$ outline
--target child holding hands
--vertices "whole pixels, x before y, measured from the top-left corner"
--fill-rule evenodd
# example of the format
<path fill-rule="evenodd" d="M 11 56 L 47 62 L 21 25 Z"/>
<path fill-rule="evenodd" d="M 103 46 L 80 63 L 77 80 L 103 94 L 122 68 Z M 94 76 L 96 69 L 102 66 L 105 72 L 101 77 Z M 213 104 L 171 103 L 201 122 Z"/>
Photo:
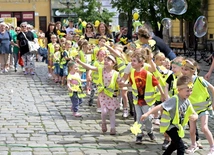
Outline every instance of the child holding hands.
<path fill-rule="evenodd" d="M 198 116 L 189 100 L 188 101 L 188 97 L 191 95 L 193 86 L 192 79 L 186 76 L 183 76 L 179 78 L 177 82 L 178 94 L 172 97 L 166 101 L 159 105 L 155 107 L 146 113 L 141 116 L 141 121 L 145 120 L 149 115 L 154 113 L 158 111 L 162 111 L 163 110 L 161 117 L 160 132 L 163 133 L 167 133 L 171 139 L 171 143 L 167 148 L 163 154 L 164 155 L 169 155 L 173 153 L 176 149 L 178 155 L 184 155 L 185 151 L 184 142 L 183 144 L 182 137 L 183 139 L 185 133 L 183 128 L 188 122 L 190 120 L 194 121 L 197 120 Z"/>

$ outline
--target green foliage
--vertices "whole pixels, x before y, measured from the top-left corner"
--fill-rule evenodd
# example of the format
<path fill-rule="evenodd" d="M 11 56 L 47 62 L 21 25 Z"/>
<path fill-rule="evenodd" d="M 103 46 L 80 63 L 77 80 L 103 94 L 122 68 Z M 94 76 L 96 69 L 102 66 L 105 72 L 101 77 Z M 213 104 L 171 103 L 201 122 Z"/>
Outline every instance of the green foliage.
<path fill-rule="evenodd" d="M 79 6 L 74 8 L 71 5 L 72 10 L 67 8 L 59 10 L 67 13 L 66 11 L 70 10 L 69 14 L 70 13 L 72 12 L 77 14 L 77 17 L 82 19 L 82 21 L 90 22 L 94 23 L 97 20 L 107 23 L 111 22 L 111 18 L 116 14 L 114 12 L 110 12 L 106 9 L 104 9 L 103 10 L 102 5 L 99 1 L 95 0 L 82 0 L 82 2 Z M 87 3 L 87 7 L 86 5 L 83 5 Z"/>

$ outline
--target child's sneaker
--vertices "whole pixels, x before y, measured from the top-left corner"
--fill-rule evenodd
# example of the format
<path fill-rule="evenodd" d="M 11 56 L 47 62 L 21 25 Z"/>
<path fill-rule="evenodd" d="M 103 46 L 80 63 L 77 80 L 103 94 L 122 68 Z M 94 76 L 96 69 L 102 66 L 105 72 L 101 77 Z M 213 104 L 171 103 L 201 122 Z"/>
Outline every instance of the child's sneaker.
<path fill-rule="evenodd" d="M 154 122 L 152 122 L 156 125 L 160 125 L 160 121 L 159 118 L 154 118 Z"/>
<path fill-rule="evenodd" d="M 170 141 L 169 141 L 165 139 L 164 140 L 164 141 L 162 145 L 162 150 L 166 150 L 170 144 Z"/>
<path fill-rule="evenodd" d="M 151 141 L 155 141 L 156 138 L 154 134 L 153 133 L 153 132 L 149 133 L 148 134 L 148 135 Z"/>
<path fill-rule="evenodd" d="M 110 135 L 116 135 L 116 129 L 115 128 L 111 128 L 110 133 Z"/>
<path fill-rule="evenodd" d="M 137 136 L 136 139 L 135 144 L 142 144 L 142 140 L 143 136 Z"/>
<path fill-rule="evenodd" d="M 74 111 L 73 116 L 77 117 L 81 117 L 83 115 L 79 114 L 81 113 L 75 112 Z"/>
<path fill-rule="evenodd" d="M 99 113 L 101 113 L 101 108 L 97 108 L 96 112 L 97 111 Z"/>
<path fill-rule="evenodd" d="M 107 131 L 107 127 L 106 123 L 102 123 L 102 131 L 103 133 Z"/>
<path fill-rule="evenodd" d="M 198 146 L 191 145 L 185 152 L 188 154 L 193 153 L 199 149 Z"/>
<path fill-rule="evenodd" d="M 210 149 L 210 150 L 208 154 L 209 155 L 214 155 L 214 147 L 213 147 L 211 148 Z"/>
<path fill-rule="evenodd" d="M 24 75 L 27 75 L 29 73 L 26 71 L 25 70 Z"/>
<path fill-rule="evenodd" d="M 203 149 L 203 147 L 201 143 L 199 142 L 201 141 L 196 141 L 196 143 L 199 149 Z"/>
<path fill-rule="evenodd" d="M 128 109 L 124 109 L 123 113 L 123 117 L 126 118 L 128 117 Z"/>

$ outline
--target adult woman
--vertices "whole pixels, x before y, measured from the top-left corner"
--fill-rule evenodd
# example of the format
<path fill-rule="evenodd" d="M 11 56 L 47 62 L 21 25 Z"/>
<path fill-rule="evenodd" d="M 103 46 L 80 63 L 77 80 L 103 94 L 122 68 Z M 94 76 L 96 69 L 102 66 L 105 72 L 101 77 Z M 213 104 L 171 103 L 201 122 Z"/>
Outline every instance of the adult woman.
<path fill-rule="evenodd" d="M 12 38 L 13 40 L 12 39 L 13 51 L 14 63 L 15 73 L 17 70 L 18 57 L 19 49 L 19 45 L 17 43 L 17 35 L 21 32 L 21 28 L 20 27 L 16 27 L 15 30 L 16 34 L 12 36 L 14 37 Z"/>
<path fill-rule="evenodd" d="M 5 23 L 4 22 L 0 23 L 0 61 L 3 73 L 4 72 L 8 72 L 7 67 L 6 69 L 7 65 L 6 65 L 7 63 L 9 54 L 11 54 L 11 36 L 7 30 L 6 31 L 6 27 L 8 27 L 9 26 Z"/>
<path fill-rule="evenodd" d="M 94 28 L 92 24 L 91 23 L 87 23 L 85 31 L 85 39 L 89 41 L 89 38 L 95 38 Z"/>
<path fill-rule="evenodd" d="M 27 26 L 27 22 L 22 22 L 20 26 L 22 32 L 18 34 L 17 39 L 17 43 L 20 49 L 20 54 L 24 62 L 24 66 L 25 70 L 24 75 L 27 75 L 28 74 L 28 70 L 31 74 L 32 75 L 34 75 L 35 64 L 34 59 L 34 54 L 30 52 L 29 51 L 27 40 L 28 39 L 30 41 L 34 41 L 34 36 L 32 32 L 30 31 L 28 31 Z"/>
<path fill-rule="evenodd" d="M 113 42 L 113 35 L 112 34 L 105 23 L 101 22 L 98 27 L 97 34 L 96 33 L 96 38 L 99 38 L 101 36 L 106 36 L 109 40 Z"/>
<path fill-rule="evenodd" d="M 50 22 L 48 26 L 48 29 L 45 33 L 46 41 L 44 41 L 48 44 L 51 43 L 51 35 L 53 35 L 53 34 L 57 35 L 57 33 L 55 23 L 51 22 Z"/>

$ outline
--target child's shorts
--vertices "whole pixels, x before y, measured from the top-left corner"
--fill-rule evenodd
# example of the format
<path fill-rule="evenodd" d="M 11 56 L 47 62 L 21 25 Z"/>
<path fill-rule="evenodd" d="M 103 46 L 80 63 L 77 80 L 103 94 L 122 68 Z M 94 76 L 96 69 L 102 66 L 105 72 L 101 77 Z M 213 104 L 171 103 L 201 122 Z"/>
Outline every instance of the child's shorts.
<path fill-rule="evenodd" d="M 68 67 L 64 65 L 63 64 L 63 68 L 60 68 L 60 76 L 67 76 L 68 74 Z"/>
<path fill-rule="evenodd" d="M 60 67 L 59 63 L 54 63 L 54 74 L 56 75 L 60 75 Z"/>

